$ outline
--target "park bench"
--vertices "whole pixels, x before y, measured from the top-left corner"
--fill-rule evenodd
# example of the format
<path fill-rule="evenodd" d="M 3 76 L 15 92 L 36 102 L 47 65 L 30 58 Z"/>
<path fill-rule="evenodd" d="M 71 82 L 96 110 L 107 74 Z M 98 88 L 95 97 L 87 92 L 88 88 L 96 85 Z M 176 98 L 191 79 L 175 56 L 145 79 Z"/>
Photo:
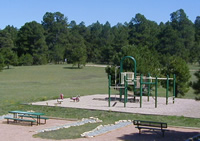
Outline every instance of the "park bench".
<path fill-rule="evenodd" d="M 37 116 L 27 115 L 17 115 L 22 118 L 20 119 L 23 119 L 23 117 L 32 118 L 33 119 L 37 119 Z M 40 119 L 44 119 L 45 121 L 44 125 L 45 123 L 46 125 L 46 120 L 50 119 L 47 117 L 41 117 L 40 115 Z"/>
<path fill-rule="evenodd" d="M 34 124 L 32 123 L 37 121 L 35 120 L 22 119 L 9 117 L 4 117 L 4 119 L 7 119 L 7 124 L 9 124 L 9 120 L 13 120 L 15 122 L 20 121 L 27 122 L 31 122 L 31 126 Z"/>
<path fill-rule="evenodd" d="M 159 122 L 148 121 L 134 120 L 133 123 L 134 125 L 138 125 L 134 128 L 138 128 L 140 135 L 141 133 L 141 129 L 145 129 L 154 130 L 152 131 L 157 130 L 161 130 L 163 138 L 164 136 L 164 132 L 169 130 L 165 129 L 167 128 L 167 123 Z"/>

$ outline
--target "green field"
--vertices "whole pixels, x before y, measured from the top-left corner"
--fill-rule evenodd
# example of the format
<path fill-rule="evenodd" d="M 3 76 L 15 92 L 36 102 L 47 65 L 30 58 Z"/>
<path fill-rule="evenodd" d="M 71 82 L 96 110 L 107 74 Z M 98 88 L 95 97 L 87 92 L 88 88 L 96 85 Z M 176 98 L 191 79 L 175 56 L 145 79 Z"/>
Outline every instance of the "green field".
<path fill-rule="evenodd" d="M 25 105 L 25 103 L 50 99 L 55 99 L 59 97 L 60 93 L 64 93 L 64 97 L 69 97 L 79 95 L 103 94 L 108 93 L 108 84 L 107 75 L 105 72 L 105 68 L 97 67 L 85 67 L 82 69 L 73 68 L 69 65 L 65 64 L 66 65 L 50 65 L 18 67 L 11 67 L 11 69 L 6 69 L 0 72 L 0 115 L 7 114 L 11 110 L 32 110 L 40 112 L 44 112 L 47 116 L 56 117 L 78 119 L 87 118 L 93 116 L 103 120 L 103 124 L 113 123 L 119 120 L 134 119 L 153 120 L 167 122 L 169 125 L 174 126 L 200 127 L 200 119 L 189 118 L 172 116 L 152 116 L 133 114 L 111 112 L 101 111 L 73 109 L 71 108 L 47 107 L 34 106 L 30 105 Z M 49 133 L 43 133 L 35 136 L 37 136 L 45 138 L 60 139 L 59 137 L 66 138 L 78 138 L 80 134 L 74 134 L 71 132 L 72 128 L 68 129 L 59 130 L 55 132 L 51 132 L 49 137 Z M 78 127 L 73 127 L 73 129 L 81 133 L 95 128 L 99 124 L 91 124 Z M 195 98 L 192 88 L 184 98 Z M 158 92 L 159 96 L 165 96 L 165 89 L 159 88 Z M 191 81 L 195 80 L 195 76 L 191 76 Z M 112 93 L 116 93 L 116 91 L 112 90 Z M 191 74 L 195 73 L 191 71 Z"/>
<path fill-rule="evenodd" d="M 21 103 L 25 103 L 35 101 L 50 99 L 54 99 L 59 97 L 60 93 L 63 93 L 65 97 L 69 97 L 79 95 L 85 95 L 107 93 L 107 76 L 105 72 L 105 68 L 90 67 L 86 67 L 83 69 L 72 68 L 71 65 L 44 65 L 40 66 L 15 67 L 13 67 L 11 69 L 0 71 L 0 115 L 6 113 L 10 108 L 14 108 L 13 105 Z"/>

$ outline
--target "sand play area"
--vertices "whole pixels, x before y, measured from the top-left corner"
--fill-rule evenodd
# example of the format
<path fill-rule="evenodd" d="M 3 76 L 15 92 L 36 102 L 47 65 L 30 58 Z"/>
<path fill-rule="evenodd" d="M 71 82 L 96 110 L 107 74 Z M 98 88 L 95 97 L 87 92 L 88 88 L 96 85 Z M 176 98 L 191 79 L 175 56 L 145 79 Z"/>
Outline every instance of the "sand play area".
<path fill-rule="evenodd" d="M 119 102 L 117 97 L 113 94 L 111 100 L 111 107 L 108 107 L 108 95 L 96 94 L 97 95 L 81 96 L 79 102 L 74 102 L 72 99 L 68 98 L 65 99 L 59 104 L 56 99 L 54 100 L 45 101 L 33 103 L 31 103 L 32 105 L 53 106 L 67 107 L 89 109 L 106 110 L 122 112 L 133 113 L 145 114 L 158 115 L 172 115 L 190 117 L 200 118 L 200 102 L 198 101 L 186 99 L 176 99 L 174 104 L 172 103 L 172 99 L 169 99 L 169 103 L 167 106 L 165 103 L 165 98 L 158 98 L 158 105 L 155 109 L 155 101 L 152 97 L 148 103 L 147 98 L 143 97 L 142 109 L 139 103 L 140 102 L 128 102 L 124 108 L 124 103 Z M 168 127 L 169 131 L 165 132 L 165 137 L 163 137 L 158 133 L 147 130 L 143 130 L 141 135 L 132 123 L 130 125 L 110 131 L 106 133 L 90 138 L 84 138 L 74 139 L 77 141 L 114 141 L 118 140 L 145 141 L 184 141 L 192 137 L 200 134 L 200 129 L 190 128 Z M 72 121 L 56 119 L 49 119 L 46 124 L 44 124 L 37 126 L 35 125 L 31 126 L 25 123 L 23 124 L 14 124 L 16 123 L 7 124 L 5 119 L 0 121 L 0 133 L 1 139 L 9 141 L 28 141 L 26 140 L 33 141 L 51 141 L 48 139 L 33 138 L 32 136 L 37 133 L 37 131 L 56 126 L 60 126 L 69 123 L 78 122 L 76 121 Z M 112 105 L 117 102 L 113 108 Z"/>
<path fill-rule="evenodd" d="M 79 102 L 75 102 L 69 98 L 64 99 L 62 103 L 60 105 L 55 98 L 55 100 L 44 101 L 40 102 L 32 103 L 34 105 L 39 105 L 67 107 L 75 108 L 88 109 L 106 110 L 113 111 L 121 112 L 134 113 L 142 114 L 161 115 L 169 115 L 180 116 L 189 117 L 200 118 L 200 101 L 196 101 L 191 99 L 181 99 L 177 98 L 175 99 L 175 103 L 173 104 L 172 98 L 169 98 L 169 102 L 167 106 L 166 103 L 166 99 L 163 97 L 158 97 L 157 109 L 156 107 L 155 109 L 155 101 L 151 96 L 149 102 L 147 101 L 147 97 L 143 96 L 142 103 L 142 108 L 140 108 L 140 103 L 138 102 L 130 102 L 126 103 L 126 107 L 124 107 L 124 103 L 118 101 L 118 96 L 112 95 L 111 98 L 111 107 L 108 107 L 108 95 L 104 94 L 97 94 L 95 95 L 81 96 Z M 116 102 L 117 102 L 115 106 L 113 108 L 112 105 Z M 135 99 L 139 99 L 139 96 L 138 98 Z"/>

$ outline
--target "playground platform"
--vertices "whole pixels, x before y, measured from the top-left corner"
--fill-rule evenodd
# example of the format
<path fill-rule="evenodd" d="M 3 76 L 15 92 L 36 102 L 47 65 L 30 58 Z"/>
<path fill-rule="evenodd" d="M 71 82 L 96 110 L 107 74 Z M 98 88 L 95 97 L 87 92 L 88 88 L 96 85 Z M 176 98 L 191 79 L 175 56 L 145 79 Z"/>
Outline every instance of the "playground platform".
<path fill-rule="evenodd" d="M 142 108 L 140 108 L 139 97 L 136 97 L 136 102 L 133 102 L 131 97 L 127 98 L 131 101 L 126 103 L 126 107 L 124 107 L 124 103 L 119 101 L 119 96 L 113 95 L 111 95 L 111 103 L 109 108 L 108 106 L 108 94 L 94 94 L 96 95 L 81 96 L 79 102 L 75 102 L 69 98 L 63 99 L 63 101 L 60 105 L 57 101 L 57 99 L 53 100 L 43 101 L 39 102 L 31 103 L 32 105 L 53 106 L 66 107 L 84 109 L 85 109 L 112 111 L 130 113 L 150 115 L 161 115 L 180 116 L 196 118 L 200 118 L 200 101 L 198 101 L 190 99 L 183 99 L 177 98 L 175 99 L 175 103 L 173 104 L 172 98 L 169 98 L 169 101 L 167 106 L 166 103 L 166 98 L 162 97 L 158 97 L 157 109 L 156 107 L 155 109 L 155 100 L 151 96 L 149 102 L 147 101 L 147 97 L 143 96 L 142 101 Z"/>

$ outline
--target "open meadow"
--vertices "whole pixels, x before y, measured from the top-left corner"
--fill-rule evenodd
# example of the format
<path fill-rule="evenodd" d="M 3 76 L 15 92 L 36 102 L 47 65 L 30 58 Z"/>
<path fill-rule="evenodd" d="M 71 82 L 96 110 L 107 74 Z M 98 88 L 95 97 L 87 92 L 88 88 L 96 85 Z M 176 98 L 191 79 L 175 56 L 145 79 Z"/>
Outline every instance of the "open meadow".
<path fill-rule="evenodd" d="M 58 98 L 61 93 L 63 93 L 65 98 L 74 96 L 79 95 L 88 95 L 98 93 L 107 93 L 107 76 L 105 72 L 105 68 L 90 67 L 86 67 L 83 69 L 77 69 L 76 67 L 72 68 L 71 65 L 43 65 L 41 66 L 35 66 L 13 67 L 10 69 L 3 70 L 0 74 L 0 115 L 5 114 L 8 110 L 15 109 L 15 105 L 17 105 L 20 103 L 25 103 L 29 102 L 45 100 L 50 99 L 54 99 Z"/>

